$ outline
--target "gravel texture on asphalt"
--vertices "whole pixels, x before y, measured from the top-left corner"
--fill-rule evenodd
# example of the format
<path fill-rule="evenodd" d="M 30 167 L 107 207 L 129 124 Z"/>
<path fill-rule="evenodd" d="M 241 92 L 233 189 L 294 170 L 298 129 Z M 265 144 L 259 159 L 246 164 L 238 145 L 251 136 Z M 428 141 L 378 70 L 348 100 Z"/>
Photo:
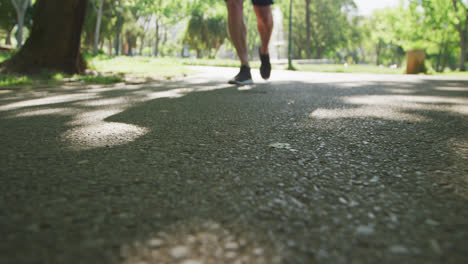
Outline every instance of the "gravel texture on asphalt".
<path fill-rule="evenodd" d="M 256 85 L 244 87 L 231 86 L 224 83 L 236 73 L 235 69 L 199 67 L 200 75 L 173 81 L 149 84 L 104 86 L 79 84 L 29 91 L 0 91 L 0 263 L 110 263 L 130 264 L 176 263 L 468 263 L 468 80 L 421 76 L 327 74 L 273 71 L 271 81 L 265 82 L 255 73 Z"/>

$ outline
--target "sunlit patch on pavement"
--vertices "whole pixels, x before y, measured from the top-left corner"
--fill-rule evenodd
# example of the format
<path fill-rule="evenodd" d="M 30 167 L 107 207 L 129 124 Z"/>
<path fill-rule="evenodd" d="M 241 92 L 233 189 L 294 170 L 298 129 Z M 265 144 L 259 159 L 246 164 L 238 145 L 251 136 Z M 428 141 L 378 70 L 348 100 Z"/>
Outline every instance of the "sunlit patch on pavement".
<path fill-rule="evenodd" d="M 76 103 L 77 105 L 90 106 L 102 106 L 117 105 L 121 105 L 126 103 L 127 102 L 125 98 L 123 97 L 118 97 L 116 98 L 106 99 L 92 100 L 84 101 Z"/>
<path fill-rule="evenodd" d="M 69 108 L 45 108 L 47 109 L 29 110 L 25 110 L 18 113 L 13 116 L 14 117 L 31 117 L 35 116 L 52 115 L 72 115 L 74 112 L 74 110 Z"/>
<path fill-rule="evenodd" d="M 235 232 L 224 227 L 220 224 L 212 221 L 203 222 L 198 221 L 187 223 L 179 223 L 171 227 L 164 232 L 160 232 L 146 241 L 136 242 L 131 245 L 123 245 L 120 250 L 119 263 L 124 264 L 135 264 L 142 263 L 151 264 L 172 263 L 193 264 L 216 263 L 241 263 L 272 264 L 281 263 L 281 259 L 278 253 L 272 247 L 260 242 L 254 234 L 243 232 Z"/>
<path fill-rule="evenodd" d="M 395 94 L 411 94 L 415 92 L 415 90 L 409 89 L 387 89 L 388 92 Z"/>
<path fill-rule="evenodd" d="M 98 97 L 96 94 L 84 93 L 75 94 L 61 95 L 54 96 L 41 98 L 17 102 L 1 106 L 0 107 L 0 111 L 16 110 L 17 109 L 28 107 L 47 105 L 63 103 L 76 101 L 83 100 L 87 100 L 94 99 Z"/>
<path fill-rule="evenodd" d="M 436 96 L 413 96 L 391 95 L 372 95 L 368 96 L 360 96 L 346 97 L 343 101 L 350 104 L 369 105 L 392 105 L 396 106 L 409 107 L 409 103 L 417 103 L 411 107 L 422 108 L 422 104 L 468 104 L 468 99 L 462 98 L 455 98 Z"/>
<path fill-rule="evenodd" d="M 199 92 L 203 92 L 216 90 L 229 88 L 233 86 L 232 85 L 222 84 L 217 84 L 215 85 L 209 85 L 205 87 L 201 88 L 197 88 L 196 91 Z"/>
<path fill-rule="evenodd" d="M 435 88 L 435 90 L 446 91 L 464 92 L 468 91 L 468 88 L 466 87 L 439 87 Z"/>
<path fill-rule="evenodd" d="M 387 120 L 416 121 L 425 121 L 428 119 L 419 114 L 411 113 L 411 111 L 444 111 L 464 115 L 468 115 L 468 99 L 462 98 L 445 97 L 437 96 L 422 96 L 400 95 L 370 95 L 366 96 L 358 96 L 346 97 L 342 99 L 344 103 L 359 106 L 356 108 L 329 109 L 318 108 L 309 115 L 309 119 L 326 119 L 349 118 L 370 117 L 379 118 Z"/>
<path fill-rule="evenodd" d="M 104 122 L 104 119 L 120 113 L 124 111 L 124 109 L 122 108 L 117 108 L 113 109 L 107 109 L 91 111 L 85 111 L 74 116 L 72 121 L 67 124 L 70 125 L 74 125 L 72 126 L 81 125 L 91 125 L 95 124 L 99 122 Z"/>
<path fill-rule="evenodd" d="M 13 92 L 10 90 L 0 90 L 0 94 L 5 94 Z"/>
<path fill-rule="evenodd" d="M 184 96 L 184 94 L 188 93 L 189 91 L 181 89 L 173 89 L 175 90 L 161 91 L 155 92 L 147 91 L 139 92 L 138 94 L 146 96 L 145 100 L 151 100 L 165 98 L 178 98 Z"/>
<path fill-rule="evenodd" d="M 310 119 L 328 119 L 351 118 L 364 118 L 366 117 L 379 118 L 387 120 L 392 120 L 396 121 L 400 120 L 413 121 L 422 121 L 426 119 L 422 116 L 417 115 L 413 114 L 403 113 L 393 109 L 389 108 L 359 107 L 360 108 L 344 109 L 322 109 L 320 108 L 311 113 L 309 116 Z"/>
<path fill-rule="evenodd" d="M 101 147 L 108 147 L 125 144 L 133 141 L 150 131 L 149 129 L 129 124 L 114 122 L 106 122 L 105 119 L 116 114 L 121 113 L 125 109 L 110 109 L 106 110 L 101 110 L 86 112 L 77 115 L 67 124 L 75 127 L 69 130 L 62 135 L 62 138 L 69 142 L 74 150 L 83 150 Z"/>
<path fill-rule="evenodd" d="M 133 141 L 150 131 L 148 129 L 132 125 L 122 123 L 110 122 L 97 122 L 97 123 L 74 128 L 66 132 L 62 137 L 71 143 L 73 149 L 82 150 L 104 147 L 108 147 L 125 144 Z"/>
<path fill-rule="evenodd" d="M 450 107 L 451 112 L 458 113 L 458 114 L 467 115 L 468 117 L 468 105 L 457 105 Z"/>

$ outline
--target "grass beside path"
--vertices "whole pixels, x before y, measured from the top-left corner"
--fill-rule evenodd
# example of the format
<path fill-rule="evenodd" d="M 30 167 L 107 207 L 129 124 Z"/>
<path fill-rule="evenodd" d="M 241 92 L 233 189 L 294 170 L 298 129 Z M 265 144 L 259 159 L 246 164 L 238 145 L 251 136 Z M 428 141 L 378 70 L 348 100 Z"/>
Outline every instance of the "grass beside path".
<path fill-rule="evenodd" d="M 168 58 L 161 58 L 141 57 L 137 56 L 133 57 L 122 56 L 116 57 L 112 57 L 101 55 L 88 58 L 88 64 L 89 68 L 101 73 L 122 74 L 122 75 L 131 74 L 139 77 L 159 79 L 161 78 L 168 79 L 185 76 L 192 72 L 184 67 L 180 59 Z"/>
<path fill-rule="evenodd" d="M 123 79 L 118 76 L 105 76 L 97 75 L 99 76 L 77 75 L 68 75 L 57 73 L 51 73 L 45 72 L 38 75 L 29 76 L 17 75 L 4 74 L 0 74 L 0 88 L 10 89 L 14 89 L 18 88 L 27 90 L 39 87 L 48 86 L 53 86 L 60 85 L 65 83 L 78 82 L 97 84 L 107 84 L 114 83 L 123 82 Z"/>
<path fill-rule="evenodd" d="M 191 73 L 183 64 L 180 59 L 162 58 L 134 57 L 129 57 L 123 56 L 115 57 L 100 55 L 98 56 L 86 56 L 89 68 L 93 73 L 85 75 L 70 75 L 46 72 L 32 76 L 0 74 L 0 88 L 13 89 L 17 88 L 24 89 L 30 89 L 40 86 L 54 86 L 69 82 L 80 82 L 94 84 L 108 84 L 121 82 L 138 83 L 164 79 L 170 79 L 185 76 Z M 12 54 L 4 53 L 0 53 L 0 62 L 9 58 Z"/>
<path fill-rule="evenodd" d="M 395 68 L 393 69 L 389 67 L 384 66 L 380 67 L 375 65 L 364 65 L 352 64 L 348 65 L 340 64 L 299 64 L 295 66 L 301 71 L 316 72 L 325 72 L 348 73 L 358 73 L 381 74 L 404 74 L 404 68 Z"/>

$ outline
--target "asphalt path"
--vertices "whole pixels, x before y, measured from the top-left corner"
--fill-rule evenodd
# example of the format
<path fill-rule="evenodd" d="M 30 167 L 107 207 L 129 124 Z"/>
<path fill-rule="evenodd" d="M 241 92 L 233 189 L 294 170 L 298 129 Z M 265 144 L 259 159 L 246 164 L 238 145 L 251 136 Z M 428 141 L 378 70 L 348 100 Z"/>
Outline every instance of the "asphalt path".
<path fill-rule="evenodd" d="M 63 86 L 22 91 L 0 90 L 0 263 L 110 263 L 186 263 L 468 263 L 468 79 L 426 76 L 346 74 L 274 71 L 270 81 L 262 81 L 255 71 L 255 85 L 240 87 L 225 84 L 238 70 L 226 68 L 195 67 L 201 73 L 183 79 L 146 84 L 88 85 L 73 82 Z"/>

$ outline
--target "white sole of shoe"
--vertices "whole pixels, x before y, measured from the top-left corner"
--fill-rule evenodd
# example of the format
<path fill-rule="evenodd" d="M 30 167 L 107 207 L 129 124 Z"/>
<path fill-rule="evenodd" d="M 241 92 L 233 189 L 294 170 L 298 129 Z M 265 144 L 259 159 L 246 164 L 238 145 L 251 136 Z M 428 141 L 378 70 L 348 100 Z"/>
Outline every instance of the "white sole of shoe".
<path fill-rule="evenodd" d="M 253 84 L 253 80 L 249 79 L 251 80 L 240 81 L 236 81 L 230 82 L 228 83 L 235 84 L 241 86 L 246 85 Z"/>

